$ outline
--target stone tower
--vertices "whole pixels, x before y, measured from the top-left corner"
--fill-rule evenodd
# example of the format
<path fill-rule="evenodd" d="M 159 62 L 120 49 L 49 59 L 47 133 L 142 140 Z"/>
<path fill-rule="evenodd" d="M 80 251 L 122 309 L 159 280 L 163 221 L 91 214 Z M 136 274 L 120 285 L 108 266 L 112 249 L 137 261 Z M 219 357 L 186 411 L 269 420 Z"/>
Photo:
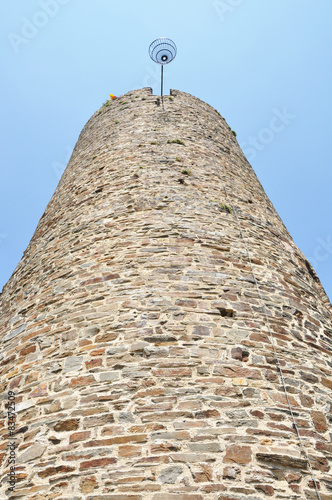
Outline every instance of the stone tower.
<path fill-rule="evenodd" d="M 331 389 L 332 385 L 331 305 L 313 269 L 292 240 L 244 156 L 225 120 L 210 106 L 186 93 L 174 91 L 165 100 L 165 111 L 147 87 L 105 104 L 88 122 L 80 136 L 71 159 L 23 257 L 1 295 L 0 345 L 0 372 L 3 418 L 1 422 L 1 498 L 39 499 L 180 500 L 301 499 L 332 499 Z M 10 477 L 10 455 L 15 460 Z M 7 419 L 12 414 L 15 402 L 16 418 Z M 9 489 L 15 474 L 16 488 Z"/>

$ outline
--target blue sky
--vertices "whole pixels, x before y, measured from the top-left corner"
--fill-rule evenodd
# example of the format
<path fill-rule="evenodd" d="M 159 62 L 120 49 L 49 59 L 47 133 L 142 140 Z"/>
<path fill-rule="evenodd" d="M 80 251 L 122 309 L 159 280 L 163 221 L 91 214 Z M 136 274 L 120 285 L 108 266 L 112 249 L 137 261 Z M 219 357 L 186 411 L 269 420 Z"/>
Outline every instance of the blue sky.
<path fill-rule="evenodd" d="M 177 58 L 165 70 L 165 92 L 172 88 L 191 93 L 215 107 L 237 133 L 238 140 L 270 198 L 298 246 L 314 266 L 330 298 L 332 293 L 331 155 L 332 85 L 332 0 L 169 0 L 165 1 L 135 0 L 15 0 L 2 6 L 0 22 L 2 74 L 1 110 L 0 257 L 0 290 L 7 281 L 18 263 L 53 192 L 84 124 L 112 93 L 120 95 L 136 88 L 151 86 L 158 94 L 160 68 L 149 59 L 148 46 L 158 36 L 172 37 L 178 48 Z"/>

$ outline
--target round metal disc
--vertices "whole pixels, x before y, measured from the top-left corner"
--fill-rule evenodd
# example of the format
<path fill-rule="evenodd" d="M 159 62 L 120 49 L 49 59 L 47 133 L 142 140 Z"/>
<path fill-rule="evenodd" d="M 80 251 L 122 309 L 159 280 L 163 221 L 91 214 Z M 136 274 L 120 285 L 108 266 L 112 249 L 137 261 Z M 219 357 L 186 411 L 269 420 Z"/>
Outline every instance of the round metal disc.
<path fill-rule="evenodd" d="M 149 54 L 152 60 L 157 63 L 162 64 L 167 64 L 171 62 L 176 56 L 177 50 L 175 43 L 170 39 L 161 37 L 157 39 L 150 44 L 149 50 Z"/>

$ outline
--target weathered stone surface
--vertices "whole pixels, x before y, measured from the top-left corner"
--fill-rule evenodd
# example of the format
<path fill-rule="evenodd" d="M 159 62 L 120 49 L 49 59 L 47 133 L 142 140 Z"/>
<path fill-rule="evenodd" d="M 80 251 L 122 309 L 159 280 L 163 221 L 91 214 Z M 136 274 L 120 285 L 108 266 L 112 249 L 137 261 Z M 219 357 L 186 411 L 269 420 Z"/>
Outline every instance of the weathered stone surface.
<path fill-rule="evenodd" d="M 49 467 L 37 473 L 40 478 L 44 478 L 52 476 L 59 474 L 62 474 L 72 472 L 75 470 L 75 467 L 62 465 L 61 466 Z"/>
<path fill-rule="evenodd" d="M 328 427 L 326 419 L 323 413 L 318 411 L 313 410 L 311 413 L 314 426 L 318 433 L 319 432 L 324 432 L 328 430 Z"/>
<path fill-rule="evenodd" d="M 69 386 L 69 388 L 84 387 L 88 387 L 95 382 L 95 378 L 91 375 L 87 375 L 89 376 L 84 376 L 71 379 Z"/>
<path fill-rule="evenodd" d="M 85 494 L 90 493 L 95 489 L 99 486 L 98 485 L 95 477 L 93 476 L 89 477 L 86 477 L 81 479 L 80 482 L 80 491 Z"/>
<path fill-rule="evenodd" d="M 80 370 L 82 366 L 83 362 L 83 356 L 69 356 L 71 357 L 67 357 L 65 362 L 63 371 L 64 373 L 71 372 L 76 372 Z"/>
<path fill-rule="evenodd" d="M 15 328 L 9 333 L 4 337 L 4 342 L 6 342 L 12 339 L 21 333 L 24 332 L 27 326 L 27 324 L 23 324 L 18 327 Z"/>
<path fill-rule="evenodd" d="M 86 428 L 97 426 L 102 426 L 114 422 L 114 415 L 109 413 L 103 415 L 88 417 L 84 418 L 83 423 L 84 428 L 88 427 Z"/>
<path fill-rule="evenodd" d="M 299 482 L 302 478 L 302 474 L 298 472 L 294 471 L 290 471 L 285 473 L 285 479 L 286 479 L 288 483 Z"/>
<path fill-rule="evenodd" d="M 153 500 L 203 500 L 203 496 L 199 494 L 176 494 L 162 493 L 158 493 L 153 496 Z"/>
<path fill-rule="evenodd" d="M 226 448 L 226 454 L 224 458 L 224 462 L 228 462 L 240 464 L 247 464 L 251 462 L 252 456 L 252 451 L 251 447 L 247 446 L 236 445 L 232 445 Z"/>
<path fill-rule="evenodd" d="M 312 465 L 313 469 L 319 470 L 324 472 L 328 472 L 330 469 L 329 461 L 326 457 L 322 456 L 318 456 L 316 455 L 314 456 L 310 456 L 310 458 Z"/>
<path fill-rule="evenodd" d="M 109 381 L 114 381 L 119 379 L 120 377 L 120 373 L 115 371 L 113 372 L 104 372 L 99 374 L 99 378 L 100 382 Z"/>
<path fill-rule="evenodd" d="M 133 445 L 121 445 L 120 447 L 119 445 L 118 455 L 121 457 L 133 457 L 140 456 L 142 452 L 141 447 Z"/>
<path fill-rule="evenodd" d="M 240 361 L 245 361 L 248 359 L 249 353 L 249 352 L 244 349 L 240 347 L 236 347 L 231 349 L 231 357 Z"/>
<path fill-rule="evenodd" d="M 326 388 L 332 389 L 332 380 L 330 379 L 328 379 L 324 377 L 322 377 L 322 382 L 323 386 L 328 387 Z"/>
<path fill-rule="evenodd" d="M 113 494 L 109 495 L 101 495 L 91 496 L 87 497 L 87 500 L 143 500 L 142 495 L 128 494 Z M 77 499 L 72 499 L 75 500 Z"/>
<path fill-rule="evenodd" d="M 158 481 L 162 483 L 170 484 L 174 484 L 182 473 L 183 471 L 183 467 L 181 466 L 172 466 L 166 468 L 161 471 L 158 477 Z"/>
<path fill-rule="evenodd" d="M 48 395 L 47 385 L 46 383 L 42 383 L 30 393 L 30 397 L 33 398 L 35 398 Z"/>
<path fill-rule="evenodd" d="M 57 423 L 54 427 L 54 430 L 58 432 L 67 431 L 77 430 L 79 426 L 79 419 L 69 419 L 67 420 L 61 421 Z"/>
<path fill-rule="evenodd" d="M 87 461 L 84 461 L 80 463 L 80 469 L 83 470 L 94 468 L 99 468 L 108 466 L 116 463 L 116 459 L 112 457 L 113 458 L 100 458 Z"/>
<path fill-rule="evenodd" d="M 18 464 L 24 464 L 29 461 L 34 460 L 41 457 L 47 447 L 46 445 L 42 445 L 37 443 L 31 446 L 18 456 L 16 462 Z"/>
<path fill-rule="evenodd" d="M 301 468 L 306 469 L 308 465 L 307 460 L 303 458 L 294 457 L 294 456 L 278 454 L 274 453 L 256 453 L 257 459 L 267 462 L 273 462 L 292 467 L 297 468 Z"/>
<path fill-rule="evenodd" d="M 303 499 L 314 494 L 308 467 L 293 425 L 289 402 L 320 487 L 322 500 L 331 494 L 330 390 L 332 386 L 331 346 L 331 306 L 315 273 L 293 241 L 249 165 L 224 119 L 212 107 L 185 93 L 174 91 L 164 98 L 165 111 L 150 89 L 141 89 L 104 104 L 85 125 L 66 170 L 18 266 L 0 296 L 0 383 L 4 416 L 8 391 L 15 391 L 18 497 L 39 500 L 65 499 L 162 500 L 234 500 L 266 498 Z M 6 498 L 9 437 L 5 418 L 0 424 L 0 497 Z M 289 396 L 286 400 L 272 343 L 273 338 Z"/>
<path fill-rule="evenodd" d="M 201 487 L 201 491 L 205 492 L 206 493 L 210 493 L 222 491 L 226 491 L 227 489 L 227 487 L 223 484 L 219 483 L 215 483 L 213 484 L 206 484 Z"/>
<path fill-rule="evenodd" d="M 85 440 L 89 438 L 91 434 L 91 431 L 81 431 L 83 432 L 78 432 L 71 435 L 69 439 L 70 443 L 80 441 Z"/>
<path fill-rule="evenodd" d="M 234 494 L 230 493 L 232 494 L 222 494 L 218 496 L 218 500 L 263 500 L 263 497 L 259 496 L 249 495 L 238 495 Z"/>
<path fill-rule="evenodd" d="M 240 471 L 240 469 L 235 467 L 228 466 L 223 469 L 223 477 L 229 479 L 236 479 Z"/>
<path fill-rule="evenodd" d="M 263 491 L 266 495 L 271 496 L 274 494 L 274 490 L 273 486 L 264 484 L 258 484 L 260 485 L 255 485 L 255 489 L 259 491 Z"/>
<path fill-rule="evenodd" d="M 207 443 L 189 443 L 189 449 L 194 452 L 211 453 L 221 452 L 224 448 L 218 443 L 213 442 L 209 442 Z"/>

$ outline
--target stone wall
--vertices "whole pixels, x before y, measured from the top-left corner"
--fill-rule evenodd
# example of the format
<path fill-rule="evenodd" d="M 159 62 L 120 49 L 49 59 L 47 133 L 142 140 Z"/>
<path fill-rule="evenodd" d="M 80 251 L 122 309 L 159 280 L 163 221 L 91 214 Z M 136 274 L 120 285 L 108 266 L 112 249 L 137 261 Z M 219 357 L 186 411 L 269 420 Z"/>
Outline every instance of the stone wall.
<path fill-rule="evenodd" d="M 294 243 L 245 158 L 230 128 L 216 110 L 193 96 L 175 90 L 165 97 L 165 109 L 148 88 L 131 92 L 101 107 L 84 127 L 70 161 L 22 259 L 0 296 L 0 382 L 4 415 L 8 391 L 16 392 L 17 484 L 15 492 L 8 492 L 8 434 L 6 418 L 0 421 L 1 498 L 151 500 L 226 500 L 270 498 L 318 499 L 305 455 L 301 451 L 280 377 L 265 314 L 266 309 L 292 409 L 323 500 L 332 498 L 331 390 L 332 386 L 331 305 L 314 271 Z M 263 300 L 259 298 L 254 275 Z M 246 246 L 251 256 L 253 276 Z"/>

